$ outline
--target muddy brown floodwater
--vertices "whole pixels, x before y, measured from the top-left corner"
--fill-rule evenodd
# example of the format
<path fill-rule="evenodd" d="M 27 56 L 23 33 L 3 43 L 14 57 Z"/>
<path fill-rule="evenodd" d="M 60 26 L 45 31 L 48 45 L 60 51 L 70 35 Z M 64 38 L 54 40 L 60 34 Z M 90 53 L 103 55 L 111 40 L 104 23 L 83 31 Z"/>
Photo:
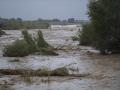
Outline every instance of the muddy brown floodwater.
<path fill-rule="evenodd" d="M 69 27 L 69 29 L 64 29 L 64 30 L 59 28 L 58 30 L 44 29 L 42 31 L 44 35 L 45 40 L 49 43 L 56 48 L 60 49 L 55 51 L 59 53 L 59 55 L 57 56 L 49 56 L 35 55 L 31 55 L 24 57 L 20 58 L 12 57 L 3 57 L 2 55 L 2 51 L 5 45 L 9 44 L 16 40 L 17 39 L 21 39 L 22 37 L 21 32 L 18 30 L 8 30 L 4 31 L 9 35 L 7 35 L 0 37 L 0 69 L 30 69 L 37 70 L 43 68 L 48 68 L 51 70 L 65 66 L 66 65 L 72 64 L 66 68 L 68 68 L 70 73 L 75 74 L 89 74 L 88 76 L 84 77 L 66 77 L 68 76 L 60 77 L 52 77 L 54 76 L 48 77 L 22 77 L 18 75 L 4 75 L 0 74 L 0 90 L 120 90 L 120 55 L 111 55 L 103 56 L 98 54 L 98 51 L 90 47 L 78 46 L 78 41 L 72 41 L 71 37 L 77 34 L 77 29 L 73 29 L 72 31 Z M 37 30 L 29 30 L 29 32 L 33 35 L 35 35 Z M 91 54 L 87 53 L 87 51 L 91 51 L 93 53 Z M 21 61 L 12 61 L 15 59 L 19 59 Z"/>

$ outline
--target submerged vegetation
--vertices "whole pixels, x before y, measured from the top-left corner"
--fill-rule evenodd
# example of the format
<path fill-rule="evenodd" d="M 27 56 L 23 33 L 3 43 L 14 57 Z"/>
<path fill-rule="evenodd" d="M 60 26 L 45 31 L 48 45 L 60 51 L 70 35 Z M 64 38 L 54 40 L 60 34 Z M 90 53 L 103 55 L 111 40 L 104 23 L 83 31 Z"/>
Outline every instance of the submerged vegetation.
<path fill-rule="evenodd" d="M 22 31 L 23 39 L 21 40 L 17 40 L 10 45 L 8 45 L 5 47 L 3 51 L 5 53 L 2 55 L 12 57 L 21 57 L 26 56 L 32 53 L 39 52 L 41 53 L 39 54 L 52 55 L 57 55 L 53 50 L 49 44 L 44 40 L 43 35 L 41 31 L 38 31 L 38 35 L 36 39 L 32 39 L 34 38 L 26 31 L 28 30 L 24 30 Z"/>
<path fill-rule="evenodd" d="M 27 78 L 29 76 L 49 76 L 47 75 L 54 76 L 68 76 L 69 74 L 69 70 L 66 68 L 58 68 L 54 70 L 43 69 L 35 70 L 18 69 L 13 70 L 11 69 L 0 69 L 0 73 L 4 74 L 5 75 L 17 75 L 26 76 L 27 74 Z"/>
<path fill-rule="evenodd" d="M 80 73 L 76 74 L 71 74 L 69 73 L 69 69 L 68 69 L 65 67 L 60 67 L 62 68 L 58 68 L 53 70 L 43 69 L 34 70 L 28 69 L 30 70 L 24 69 L 0 69 L 0 73 L 4 75 L 20 75 L 24 77 L 40 76 L 48 76 L 46 77 L 53 76 L 64 76 L 79 77 L 86 77 L 90 75 L 89 73 L 83 74 L 78 74 Z"/>
<path fill-rule="evenodd" d="M 37 50 L 37 46 L 35 41 L 32 37 L 28 32 L 27 30 L 23 30 L 22 33 L 25 43 L 26 41 L 28 45 L 26 46 L 30 49 L 28 50 L 30 54 L 31 53 L 38 51 Z"/>
<path fill-rule="evenodd" d="M 4 50 L 4 56 L 15 57 L 13 56 L 18 57 L 19 56 L 20 57 L 25 56 L 31 53 L 30 52 L 29 49 L 31 48 L 28 47 L 29 45 L 26 41 L 22 40 L 16 40 L 16 41 L 11 44 L 12 45 L 7 45 Z"/>
<path fill-rule="evenodd" d="M 79 36 L 75 35 L 77 36 L 73 36 L 71 37 L 73 41 L 79 41 Z"/>
<path fill-rule="evenodd" d="M 80 39 L 80 34 L 81 32 L 79 28 L 77 34 L 71 37 L 72 40 L 75 41 L 79 41 Z"/>
<path fill-rule="evenodd" d="M 0 36 L 7 34 L 6 33 L 0 29 Z"/>
<path fill-rule="evenodd" d="M 36 34 L 38 34 L 36 39 L 38 48 L 46 48 L 50 46 L 45 40 L 44 41 L 43 35 L 41 31 L 37 31 L 39 32 Z"/>

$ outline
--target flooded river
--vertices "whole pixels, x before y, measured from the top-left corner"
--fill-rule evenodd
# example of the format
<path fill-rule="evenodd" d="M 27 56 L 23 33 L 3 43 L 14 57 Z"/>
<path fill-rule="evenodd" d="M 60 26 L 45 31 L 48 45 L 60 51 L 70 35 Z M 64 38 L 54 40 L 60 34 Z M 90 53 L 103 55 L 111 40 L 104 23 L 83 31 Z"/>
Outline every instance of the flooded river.
<path fill-rule="evenodd" d="M 49 56 L 35 55 L 31 55 L 24 57 L 20 58 L 12 57 L 3 57 L 2 55 L 2 51 L 5 45 L 9 44 L 18 39 L 22 39 L 21 31 L 17 30 L 6 30 L 7 35 L 0 37 L 0 69 L 30 69 L 37 70 L 43 68 L 48 68 L 51 70 L 53 70 L 57 68 L 63 67 L 67 65 L 72 64 L 66 68 L 68 68 L 70 73 L 77 74 L 89 74 L 89 76 L 85 77 L 66 77 L 68 76 L 62 77 L 50 77 L 50 82 L 47 82 L 48 78 L 49 77 L 31 77 L 27 80 L 20 76 L 10 75 L 12 76 L 4 75 L 0 74 L 0 90 L 120 90 L 120 55 L 109 55 L 103 56 L 98 54 L 98 51 L 90 47 L 78 46 L 79 42 L 77 41 L 73 41 L 71 37 L 77 34 L 78 30 L 77 29 L 71 30 L 73 29 L 63 29 L 55 30 L 47 29 L 43 29 L 42 31 L 45 39 L 47 42 L 56 48 L 60 48 L 60 49 L 55 51 L 60 54 L 57 56 Z M 38 30 L 34 30 L 29 30 L 29 32 L 33 35 L 35 35 Z M 15 59 L 19 59 L 21 61 L 17 62 L 13 62 L 11 61 Z M 87 50 L 92 52 L 92 54 L 87 54 Z"/>

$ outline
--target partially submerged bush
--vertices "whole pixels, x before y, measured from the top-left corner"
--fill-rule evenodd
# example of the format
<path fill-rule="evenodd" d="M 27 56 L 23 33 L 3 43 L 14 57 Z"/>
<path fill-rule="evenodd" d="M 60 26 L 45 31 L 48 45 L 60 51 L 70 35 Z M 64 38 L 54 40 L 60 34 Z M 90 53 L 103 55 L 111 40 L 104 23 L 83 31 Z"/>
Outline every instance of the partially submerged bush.
<path fill-rule="evenodd" d="M 38 36 L 36 40 L 34 40 L 30 34 L 25 30 L 23 32 L 22 30 L 23 38 L 24 36 L 23 40 L 17 40 L 10 45 L 7 45 L 4 50 L 4 55 L 3 53 L 4 56 L 15 57 L 21 57 L 26 56 L 32 53 L 39 52 L 41 53 L 39 54 L 50 55 L 59 55 L 57 54 L 52 50 L 50 45 L 44 40 L 43 35 L 41 31 L 38 32 Z"/>
<path fill-rule="evenodd" d="M 73 41 L 79 41 L 79 36 L 75 35 L 77 36 L 73 36 L 71 37 Z"/>
<path fill-rule="evenodd" d="M 37 42 L 37 46 L 40 48 L 48 48 L 49 46 L 49 44 L 44 40 L 43 35 L 41 31 L 38 31 L 38 36 L 36 40 Z"/>
<path fill-rule="evenodd" d="M 8 61 L 11 62 L 20 62 L 20 59 L 16 58 L 15 59 Z"/>
<path fill-rule="evenodd" d="M 52 71 L 52 74 L 55 76 L 68 76 L 69 74 L 69 70 L 67 68 L 63 67 L 62 68 L 58 68 Z"/>
<path fill-rule="evenodd" d="M 57 68 L 59 69 L 52 70 L 44 69 L 34 70 L 20 69 L 0 69 L 0 73 L 4 74 L 5 75 L 20 75 L 25 77 L 34 76 L 69 76 L 70 74 L 69 75 L 69 70 L 66 68 Z"/>
<path fill-rule="evenodd" d="M 20 57 L 25 56 L 29 54 L 30 54 L 28 44 L 26 41 L 22 40 L 16 40 L 15 42 L 10 45 L 7 45 L 4 49 L 4 56 L 15 57 Z"/>
<path fill-rule="evenodd" d="M 54 53 L 53 49 L 48 48 L 46 49 L 47 48 L 42 48 L 40 51 L 42 55 L 52 55 L 57 56 L 59 54 L 55 52 Z"/>
<path fill-rule="evenodd" d="M 28 30 L 23 30 L 22 33 L 23 36 L 25 41 L 27 42 L 30 54 L 31 53 L 38 51 L 37 50 L 37 46 L 35 42 L 35 40 L 33 40 L 32 36 L 26 31 Z"/>
<path fill-rule="evenodd" d="M 80 37 L 81 30 L 79 28 L 78 31 L 76 34 L 77 35 L 75 35 L 70 38 L 74 41 L 79 41 Z"/>
<path fill-rule="evenodd" d="M 6 33 L 0 29 L 0 36 L 3 35 L 7 34 Z"/>

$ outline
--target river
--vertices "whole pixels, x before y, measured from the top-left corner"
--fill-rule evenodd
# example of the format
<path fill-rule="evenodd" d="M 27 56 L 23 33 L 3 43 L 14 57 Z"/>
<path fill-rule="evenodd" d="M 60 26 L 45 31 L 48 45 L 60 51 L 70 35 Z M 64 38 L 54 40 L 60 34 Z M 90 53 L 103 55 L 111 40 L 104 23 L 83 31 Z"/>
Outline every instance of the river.
<path fill-rule="evenodd" d="M 6 30 L 4 31 L 8 34 L 1 37 L 0 38 L 0 69 L 31 69 L 35 70 L 43 68 L 48 68 L 52 70 L 71 64 L 68 68 L 70 71 L 71 69 L 70 73 L 78 74 L 89 74 L 89 76 L 85 77 L 66 77 L 68 76 L 62 77 L 50 77 L 50 83 L 45 81 L 49 78 L 45 77 L 32 77 L 30 78 L 31 82 L 28 82 L 23 79 L 23 77 L 12 75 L 1 75 L 0 73 L 0 90 L 120 90 L 120 56 L 119 54 L 115 55 L 108 55 L 104 56 L 102 55 L 98 55 L 99 51 L 96 50 L 90 47 L 80 46 L 78 46 L 79 42 L 77 41 L 73 41 L 71 37 L 77 34 L 78 30 L 79 29 L 60 29 L 60 27 L 57 31 L 57 29 L 40 29 L 43 33 L 45 40 L 50 44 L 56 48 L 60 48 L 59 49 L 55 51 L 60 54 L 57 56 L 30 55 L 25 57 L 20 58 L 16 57 L 21 61 L 17 62 L 10 62 L 15 59 L 17 58 L 15 57 L 3 57 L 2 55 L 2 51 L 5 45 L 9 44 L 18 39 L 22 39 L 22 36 L 20 30 Z M 30 33 L 34 36 L 35 36 L 38 29 L 34 30 L 29 30 Z M 92 52 L 92 54 L 87 54 L 87 50 L 88 51 Z"/>

